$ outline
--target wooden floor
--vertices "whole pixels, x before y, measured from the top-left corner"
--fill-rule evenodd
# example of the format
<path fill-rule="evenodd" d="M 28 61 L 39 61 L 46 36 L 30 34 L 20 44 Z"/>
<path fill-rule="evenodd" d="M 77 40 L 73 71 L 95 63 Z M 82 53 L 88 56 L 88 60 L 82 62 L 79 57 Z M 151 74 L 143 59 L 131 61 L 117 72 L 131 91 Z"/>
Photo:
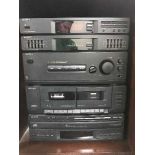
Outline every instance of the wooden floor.
<path fill-rule="evenodd" d="M 132 154 L 126 141 L 102 141 L 80 141 L 72 142 L 74 141 L 66 142 L 31 142 L 29 139 L 29 134 L 28 129 L 20 141 L 20 155 L 77 155 L 81 154 L 88 155 L 130 155 Z"/>

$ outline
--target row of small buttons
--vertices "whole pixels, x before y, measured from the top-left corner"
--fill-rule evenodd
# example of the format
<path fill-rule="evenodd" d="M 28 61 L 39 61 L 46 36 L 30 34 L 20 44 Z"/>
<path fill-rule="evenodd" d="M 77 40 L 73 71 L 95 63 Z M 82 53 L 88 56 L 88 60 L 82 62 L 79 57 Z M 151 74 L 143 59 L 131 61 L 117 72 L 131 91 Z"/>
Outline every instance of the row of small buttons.
<path fill-rule="evenodd" d="M 47 114 L 74 114 L 89 113 L 108 113 L 109 112 L 108 109 L 75 109 L 73 110 L 44 110 L 44 113 Z"/>
<path fill-rule="evenodd" d="M 128 31 L 128 29 L 113 29 L 112 31 L 115 33 L 127 33 Z M 106 32 L 106 29 L 102 29 L 102 32 Z"/>
<path fill-rule="evenodd" d="M 120 58 L 118 58 L 117 63 L 117 70 L 119 73 L 117 76 L 117 77 L 122 78 L 124 77 L 124 73 L 125 69 L 123 63 L 124 65 L 124 61 Z"/>

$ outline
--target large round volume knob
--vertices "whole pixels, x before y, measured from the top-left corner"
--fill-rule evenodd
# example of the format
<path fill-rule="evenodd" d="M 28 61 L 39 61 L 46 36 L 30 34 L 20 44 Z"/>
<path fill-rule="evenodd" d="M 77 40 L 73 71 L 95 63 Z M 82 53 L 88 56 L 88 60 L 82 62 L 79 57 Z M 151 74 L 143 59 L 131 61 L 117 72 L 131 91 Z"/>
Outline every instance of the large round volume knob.
<path fill-rule="evenodd" d="M 114 70 L 114 66 L 112 62 L 107 60 L 108 61 L 103 61 L 100 66 L 100 69 L 103 74 L 109 74 Z"/>

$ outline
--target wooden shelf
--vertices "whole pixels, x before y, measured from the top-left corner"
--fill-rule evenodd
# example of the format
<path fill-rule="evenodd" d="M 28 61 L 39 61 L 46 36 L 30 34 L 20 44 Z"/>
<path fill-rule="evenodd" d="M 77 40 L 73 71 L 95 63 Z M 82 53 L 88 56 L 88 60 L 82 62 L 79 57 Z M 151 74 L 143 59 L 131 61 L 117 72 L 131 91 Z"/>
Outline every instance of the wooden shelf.
<path fill-rule="evenodd" d="M 29 133 L 27 130 L 26 132 L 22 138 L 20 144 L 20 155 L 59 155 L 64 154 L 62 155 L 67 155 L 76 154 L 74 155 L 80 154 L 84 154 L 105 155 L 103 154 L 110 155 L 115 155 L 118 153 L 120 153 L 122 155 L 130 155 L 131 153 L 131 151 L 128 144 L 126 140 L 104 141 L 75 141 L 65 142 L 67 141 L 59 142 L 34 142 L 30 141 L 29 137 Z"/>

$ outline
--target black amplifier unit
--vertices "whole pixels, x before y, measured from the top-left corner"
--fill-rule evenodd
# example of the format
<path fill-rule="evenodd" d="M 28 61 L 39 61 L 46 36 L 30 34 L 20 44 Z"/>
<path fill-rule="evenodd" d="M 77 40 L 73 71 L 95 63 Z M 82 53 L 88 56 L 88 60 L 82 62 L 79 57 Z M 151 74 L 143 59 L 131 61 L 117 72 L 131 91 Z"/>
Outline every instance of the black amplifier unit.
<path fill-rule="evenodd" d="M 78 140 L 94 140 L 101 139 L 99 140 L 112 139 L 119 139 L 123 138 L 124 119 L 124 115 L 122 114 L 113 114 L 111 115 L 29 115 L 29 121 L 30 135 L 32 140 Z"/>
<path fill-rule="evenodd" d="M 126 35 L 51 35 L 53 36 L 48 35 L 44 36 L 45 35 L 41 35 L 39 36 L 25 36 L 21 37 L 22 49 L 22 50 L 31 51 L 44 51 L 42 50 L 49 51 L 79 51 L 98 50 L 128 50 L 128 36 Z"/>
<path fill-rule="evenodd" d="M 126 86 L 122 85 L 117 86 L 115 85 L 113 86 L 27 86 L 26 88 L 26 92 L 28 109 L 29 113 L 60 114 L 96 114 L 114 112 L 123 112 L 125 107 L 126 99 Z"/>
<path fill-rule="evenodd" d="M 30 82 L 49 83 L 59 84 L 66 83 L 85 83 L 83 84 L 90 83 L 100 83 L 125 82 L 126 78 L 127 64 L 127 57 L 128 53 L 126 52 L 70 52 L 64 53 L 56 52 L 52 53 L 48 52 L 42 52 L 40 53 L 23 53 L 23 58 L 24 70 L 25 78 L 26 82 Z"/>
<path fill-rule="evenodd" d="M 129 33 L 129 26 L 130 22 L 129 18 L 113 18 L 108 17 L 104 18 L 24 18 L 20 19 L 20 32 L 23 34 L 82 34 L 80 33 L 87 34 L 95 34 L 102 33 L 100 34 L 109 33 L 113 33 L 117 34 L 122 33 Z"/>

